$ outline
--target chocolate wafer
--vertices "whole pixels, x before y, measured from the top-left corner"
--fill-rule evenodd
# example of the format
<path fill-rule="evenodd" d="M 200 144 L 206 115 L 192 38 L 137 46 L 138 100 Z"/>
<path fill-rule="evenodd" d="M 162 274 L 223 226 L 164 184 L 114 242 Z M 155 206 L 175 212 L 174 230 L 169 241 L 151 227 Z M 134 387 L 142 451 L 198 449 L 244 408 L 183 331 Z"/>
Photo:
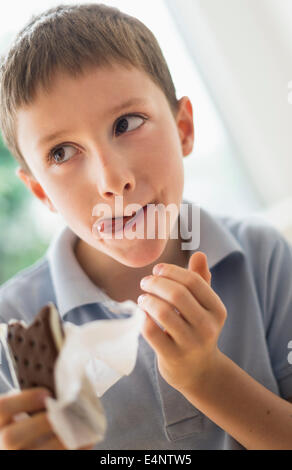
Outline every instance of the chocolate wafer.
<path fill-rule="evenodd" d="M 34 319 L 34 320 L 28 327 L 23 321 L 15 320 L 10 320 L 7 326 L 6 341 L 9 354 L 10 363 L 13 367 L 13 378 L 17 380 L 18 387 L 23 390 L 34 387 L 45 387 L 51 392 L 53 397 L 56 397 L 54 374 L 54 366 L 64 340 L 64 332 L 59 314 L 54 304 L 50 302 L 41 309 Z"/>

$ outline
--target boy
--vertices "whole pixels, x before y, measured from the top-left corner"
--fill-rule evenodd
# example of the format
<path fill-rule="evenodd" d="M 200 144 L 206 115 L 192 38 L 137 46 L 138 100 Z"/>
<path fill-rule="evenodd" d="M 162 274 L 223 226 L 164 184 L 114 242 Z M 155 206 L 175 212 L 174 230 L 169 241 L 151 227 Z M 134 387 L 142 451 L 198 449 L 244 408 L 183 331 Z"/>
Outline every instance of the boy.
<path fill-rule="evenodd" d="M 48 300 L 55 303 L 64 321 L 80 324 L 97 319 L 115 317 L 102 303 L 107 296 L 118 302 L 129 299 L 136 302 L 141 293 L 147 294 L 138 303 L 147 314 L 140 339 L 136 367 L 130 376 L 122 378 L 100 398 L 107 414 L 108 427 L 105 439 L 93 448 L 102 449 L 292 449 L 292 367 L 288 361 L 288 343 L 292 338 L 292 296 L 290 288 L 292 269 L 292 249 L 276 230 L 268 226 L 226 217 L 215 217 L 201 209 L 200 250 L 182 250 L 180 237 L 171 239 L 172 224 L 168 225 L 166 238 L 105 239 L 101 217 L 97 219 L 100 230 L 92 231 L 96 220 L 91 208 L 104 203 L 113 211 L 113 225 L 118 226 L 118 218 L 127 215 L 124 209 L 130 203 L 180 206 L 183 192 L 183 157 L 191 153 L 194 140 L 192 106 L 187 96 L 177 101 L 173 84 L 161 51 L 151 32 L 139 21 L 119 11 L 100 4 L 61 5 L 33 18 L 19 34 L 3 62 L 1 70 L 1 123 L 4 142 L 19 162 L 18 175 L 36 197 L 52 210 L 62 214 L 67 226 L 54 240 L 43 258 L 1 286 L 0 322 L 14 317 L 29 322 Z M 46 419 L 41 389 L 28 389 L 16 395 L 8 395 L 11 384 L 6 358 L 2 357 L 0 384 L 0 441 L 2 449 L 65 449 Z M 18 412 L 39 411 L 30 418 L 15 423 L 14 417 Z M 123 206 L 116 212 L 114 200 L 123 196 Z M 186 224 L 185 216 L 179 215 L 180 224 Z M 141 279 L 149 276 L 140 286 Z"/>

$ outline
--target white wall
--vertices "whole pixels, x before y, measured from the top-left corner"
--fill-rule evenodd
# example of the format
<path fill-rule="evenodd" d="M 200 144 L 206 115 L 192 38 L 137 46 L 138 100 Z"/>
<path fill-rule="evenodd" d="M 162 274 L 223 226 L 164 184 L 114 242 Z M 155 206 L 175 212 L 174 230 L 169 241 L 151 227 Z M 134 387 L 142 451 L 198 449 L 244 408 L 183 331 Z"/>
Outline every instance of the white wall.
<path fill-rule="evenodd" d="M 165 0 L 169 7 L 194 60 L 199 66 L 221 115 L 245 162 L 250 176 L 266 204 L 270 205 L 292 195 L 291 183 L 292 167 L 291 149 L 292 145 L 292 106 L 288 102 L 288 83 L 292 78 L 291 47 L 284 47 L 284 24 L 280 26 L 273 14 L 280 4 L 285 6 L 284 12 L 277 11 L 277 15 L 285 18 L 285 23 L 291 36 L 292 1 L 263 0 Z"/>
<path fill-rule="evenodd" d="M 181 33 L 187 47 L 193 59 L 198 65 L 226 127 L 239 151 L 238 155 L 244 160 L 249 176 L 267 208 L 261 213 L 292 242 L 292 51 L 292 0 L 182 0 L 165 0 Z M 290 81 L 290 104 L 288 100 L 289 88 Z"/>

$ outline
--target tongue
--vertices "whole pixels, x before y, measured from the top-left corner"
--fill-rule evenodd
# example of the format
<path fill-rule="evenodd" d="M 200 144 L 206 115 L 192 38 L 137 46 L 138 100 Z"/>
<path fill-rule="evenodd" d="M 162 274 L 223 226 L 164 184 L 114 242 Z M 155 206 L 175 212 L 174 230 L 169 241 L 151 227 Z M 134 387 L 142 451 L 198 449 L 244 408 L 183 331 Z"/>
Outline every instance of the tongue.
<path fill-rule="evenodd" d="M 121 230 L 122 226 L 123 228 L 129 219 L 130 220 L 133 216 L 126 216 L 122 217 L 104 220 L 101 225 L 101 232 L 109 232 L 111 227 L 113 232 L 115 230 Z"/>
<path fill-rule="evenodd" d="M 124 216 L 123 219 L 124 223 L 125 223 L 134 216 Z M 119 218 L 115 220 L 119 220 L 122 218 Z"/>

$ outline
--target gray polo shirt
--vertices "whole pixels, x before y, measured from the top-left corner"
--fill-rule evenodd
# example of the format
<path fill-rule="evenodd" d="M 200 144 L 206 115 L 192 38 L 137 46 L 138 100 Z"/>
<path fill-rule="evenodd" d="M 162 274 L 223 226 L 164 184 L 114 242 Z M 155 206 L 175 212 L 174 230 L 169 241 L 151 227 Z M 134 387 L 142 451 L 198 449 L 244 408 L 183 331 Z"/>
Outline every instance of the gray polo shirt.
<path fill-rule="evenodd" d="M 206 253 L 212 276 L 212 287 L 222 300 L 227 309 L 228 316 L 218 342 L 219 349 L 265 387 L 283 398 L 292 397 L 292 366 L 288 361 L 288 344 L 292 339 L 292 248 L 278 231 L 258 217 L 248 216 L 241 219 L 233 217 L 216 216 L 201 207 L 200 220 L 200 246 L 195 250 L 190 250 L 189 255 L 198 250 Z M 137 360 L 133 373 L 122 378 L 107 391 L 101 398 L 107 417 L 108 427 L 105 439 L 94 448 L 104 450 L 141 449 L 145 450 L 244 449 L 241 445 L 194 406 L 164 380 L 159 373 L 155 352 L 140 334 Z M 108 299 L 107 295 L 90 281 L 76 260 L 73 249 L 77 237 L 66 225 L 54 238 L 43 258 L 30 267 L 21 271 L 0 287 L 0 322 L 6 322 L 12 318 L 22 319 L 29 323 L 45 303 L 51 301 L 55 303 L 64 321 L 69 321 L 79 325 L 93 320 L 118 318 L 103 303 Z M 8 391 L 12 383 L 3 349 L 0 373 L 0 394 Z M 184 199 L 190 207 L 193 203 Z"/>

